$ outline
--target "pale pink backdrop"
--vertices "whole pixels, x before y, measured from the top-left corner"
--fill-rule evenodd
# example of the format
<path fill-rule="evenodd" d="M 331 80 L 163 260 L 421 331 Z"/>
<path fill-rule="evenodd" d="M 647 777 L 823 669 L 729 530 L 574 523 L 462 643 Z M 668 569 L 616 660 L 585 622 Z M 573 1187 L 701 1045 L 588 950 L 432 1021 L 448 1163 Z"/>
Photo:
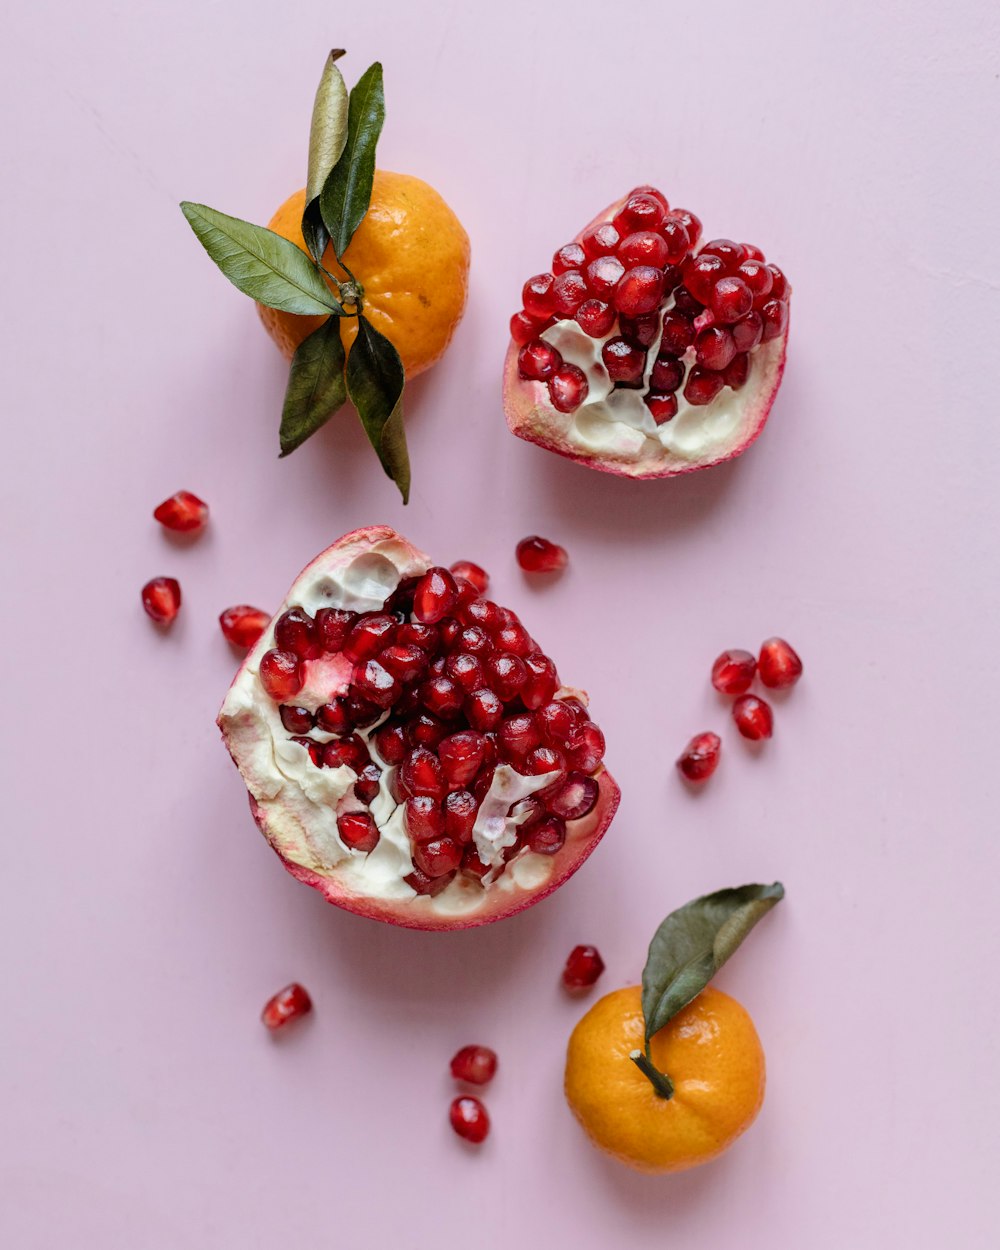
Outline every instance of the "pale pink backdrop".
<path fill-rule="evenodd" d="M 3 522 L 7 551 L 0 1243 L 17 1249 L 334 1247 L 797 1247 L 820 1250 L 994 1246 L 997 1094 L 997 407 L 997 14 L 993 5 L 468 3 L 180 2 L 164 5 L 43 1 L 9 13 L 3 48 L 6 409 Z M 235 665 L 215 618 L 232 601 L 276 605 L 296 570 L 345 529 L 389 521 L 442 559 L 478 558 L 574 681 L 589 687 L 625 797 L 601 850 L 558 896 L 506 925 L 443 937 L 395 931 L 338 912 L 285 874 L 256 831 L 212 721 Z M 790 364 L 769 428 L 743 461 L 680 481 L 634 485 L 589 472 L 510 438 L 497 401 L 506 322 L 524 280 L 601 205 L 646 179 L 703 216 L 710 232 L 753 239 L 786 268 L 795 286 Z M 284 368 L 246 301 L 213 270 L 176 208 L 187 197 L 260 221 L 301 181 L 312 92 L 327 48 L 338 44 L 352 80 L 376 56 L 385 62 L 388 114 L 379 163 L 428 178 L 464 220 L 474 244 L 470 308 L 444 364 L 407 390 L 414 501 L 403 509 L 347 412 L 287 462 L 275 458 Z M 769 1055 L 769 1094 L 756 1128 L 719 1163 L 677 1178 L 640 1178 L 593 1152 L 568 1114 L 560 1089 L 564 1041 L 581 1010 L 556 985 L 569 946 L 593 940 L 606 956 L 606 990 L 639 977 L 650 932 L 666 911 L 706 889 L 781 877 L 789 895 L 719 979 L 753 1011 Z M 807 677 L 778 707 L 775 740 L 754 752 L 735 737 L 705 679 L 714 654 L 780 632 L 802 650 Z M 496 1046 L 502 1070 L 488 1096 L 495 1132 L 475 1156 L 446 1127 L 448 1056 L 469 1039 Z M 711 787 L 695 798 L 679 785 L 671 761 L 690 733 L 712 726 L 725 733 L 725 759 Z M 211 502 L 212 530 L 193 546 L 170 541 L 150 519 L 152 505 L 181 486 Z M 272 1040 L 256 1020 L 265 996 L 292 977 L 310 987 L 317 1013 L 297 1034 Z M 571 570 L 552 587 L 526 586 L 512 559 L 515 540 L 536 530 L 568 546 Z M 162 637 L 139 610 L 138 587 L 160 572 L 180 577 L 185 603 L 172 634 Z"/>

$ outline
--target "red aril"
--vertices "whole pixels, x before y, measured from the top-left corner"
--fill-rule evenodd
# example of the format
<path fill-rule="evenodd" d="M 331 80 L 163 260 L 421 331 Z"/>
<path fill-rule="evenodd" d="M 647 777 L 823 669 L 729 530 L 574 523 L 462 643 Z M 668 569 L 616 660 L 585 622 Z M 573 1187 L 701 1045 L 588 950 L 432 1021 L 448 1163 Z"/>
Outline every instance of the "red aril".
<path fill-rule="evenodd" d="M 312 1009 L 312 1003 L 309 994 L 300 983 L 291 983 L 270 998 L 262 1010 L 261 1019 L 264 1025 L 271 1031 L 280 1030 L 293 1021 L 309 1013 Z"/>
<path fill-rule="evenodd" d="M 740 695 L 749 690 L 756 672 L 756 660 L 749 651 L 737 649 L 730 649 L 721 653 L 713 664 L 711 672 L 711 681 L 714 688 L 721 693 L 727 695 Z"/>
<path fill-rule="evenodd" d="M 677 768 L 688 781 L 700 783 L 708 779 L 715 771 L 719 761 L 722 740 L 713 732 L 706 732 L 697 735 L 690 740 L 676 762 Z"/>
<path fill-rule="evenodd" d="M 592 987 L 605 969 L 605 964 L 597 948 L 591 945 L 578 945 L 570 952 L 562 973 L 562 983 L 568 990 L 577 991 Z"/>
<path fill-rule="evenodd" d="M 461 577 L 472 585 L 480 596 L 485 595 L 489 587 L 489 575 L 482 567 L 472 562 L 463 560 L 453 563 L 450 567 L 451 573 L 457 578 Z"/>
<path fill-rule="evenodd" d="M 486 1109 L 479 1099 L 469 1095 L 465 1095 L 454 1099 L 450 1107 L 449 1114 L 450 1123 L 455 1133 L 465 1140 L 475 1144 L 483 1143 L 489 1132 L 490 1122 Z"/>
<path fill-rule="evenodd" d="M 222 632 L 227 641 L 236 646 L 247 649 L 255 644 L 262 635 L 271 619 L 269 614 L 250 605 L 236 605 L 225 610 L 220 614 L 219 621 Z"/>
<path fill-rule="evenodd" d="M 477 1085 L 485 1085 L 493 1079 L 497 1070 L 498 1062 L 496 1053 L 490 1048 L 480 1045 L 468 1045 L 461 1048 L 453 1057 L 450 1063 L 451 1076 L 456 1080 Z"/>
<path fill-rule="evenodd" d="M 182 489 L 164 501 L 153 510 L 154 518 L 165 528 L 175 532 L 193 534 L 200 532 L 206 525 L 209 513 L 208 505 L 191 492 Z"/>
<path fill-rule="evenodd" d="M 758 670 L 762 683 L 769 688 L 785 689 L 795 684 L 802 675 L 803 667 L 800 657 L 786 641 L 776 636 L 765 641 L 761 647 L 758 662 Z"/>
<path fill-rule="evenodd" d="M 746 693 L 735 700 L 732 710 L 733 719 L 742 736 L 751 740 L 759 740 L 771 738 L 773 730 L 773 714 L 769 705 L 765 700 Z"/>
<path fill-rule="evenodd" d="M 141 593 L 142 605 L 148 616 L 158 624 L 170 625 L 176 617 L 181 605 L 181 590 L 177 580 L 169 577 L 157 577 L 152 579 L 143 586 Z"/>
<path fill-rule="evenodd" d="M 524 571 L 536 573 L 549 573 L 561 571 L 566 566 L 568 558 L 565 549 L 538 535 L 532 535 L 523 539 L 517 544 L 516 553 L 517 562 Z"/>

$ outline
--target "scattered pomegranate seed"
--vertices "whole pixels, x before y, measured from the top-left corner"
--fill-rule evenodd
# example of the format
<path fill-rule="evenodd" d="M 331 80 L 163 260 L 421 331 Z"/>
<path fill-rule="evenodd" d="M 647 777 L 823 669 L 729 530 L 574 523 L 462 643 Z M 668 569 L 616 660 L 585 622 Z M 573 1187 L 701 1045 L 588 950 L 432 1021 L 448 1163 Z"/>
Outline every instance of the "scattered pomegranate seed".
<path fill-rule="evenodd" d="M 456 1080 L 477 1085 L 485 1085 L 493 1079 L 497 1071 L 498 1061 L 496 1053 L 490 1048 L 480 1045 L 467 1045 L 459 1050 L 451 1059 L 450 1066 L 452 1077 Z"/>
<path fill-rule="evenodd" d="M 532 535 L 523 539 L 517 544 L 516 553 L 517 562 L 524 571 L 536 573 L 550 573 L 560 571 L 566 567 L 568 557 L 564 548 L 538 535 Z"/>
<path fill-rule="evenodd" d="M 525 284 L 522 291 L 522 302 L 526 313 L 531 317 L 544 320 L 551 316 L 555 311 L 553 296 L 554 275 L 550 273 L 543 273 L 529 279 Z"/>
<path fill-rule="evenodd" d="M 201 531 L 207 523 L 209 512 L 208 505 L 188 490 L 180 490 L 163 502 L 153 512 L 154 518 L 170 531 L 193 534 Z"/>
<path fill-rule="evenodd" d="M 248 649 L 257 642 L 268 626 L 271 617 L 265 612 L 252 606 L 243 604 L 228 608 L 220 614 L 219 621 L 222 632 L 227 641 L 236 646 Z"/>
<path fill-rule="evenodd" d="M 475 563 L 468 561 L 457 561 L 450 566 L 450 571 L 456 578 L 461 577 L 472 584 L 479 595 L 484 595 L 489 587 L 489 576 L 485 570 Z"/>
<path fill-rule="evenodd" d="M 548 386 L 551 402 L 558 411 L 565 412 L 575 411 L 586 399 L 589 389 L 585 375 L 576 365 L 565 365 L 549 380 Z"/>
<path fill-rule="evenodd" d="M 563 364 L 561 355 L 551 344 L 541 339 L 534 339 L 522 347 L 518 355 L 519 375 L 526 380 L 548 381 Z"/>
<path fill-rule="evenodd" d="M 615 289 L 613 298 L 616 309 L 625 316 L 632 317 L 650 313 L 657 308 L 663 296 L 664 286 L 664 276 L 662 270 L 647 266 L 640 265 L 627 270 Z"/>
<path fill-rule="evenodd" d="M 157 577 L 152 579 L 143 586 L 141 593 L 142 604 L 147 614 L 157 623 L 167 625 L 173 622 L 181 605 L 181 590 L 177 580 L 169 577 Z"/>
<path fill-rule="evenodd" d="M 578 945 L 570 952 L 562 973 L 562 983 L 568 990 L 580 990 L 589 988 L 594 985 L 605 969 L 605 964 L 597 948 L 591 945 Z"/>
<path fill-rule="evenodd" d="M 468 1095 L 453 1099 L 449 1113 L 450 1122 L 455 1134 L 472 1143 L 478 1144 L 485 1140 L 490 1128 L 490 1122 L 486 1109 L 479 1099 Z"/>
<path fill-rule="evenodd" d="M 700 783 L 708 779 L 716 770 L 720 758 L 721 741 L 718 735 L 712 732 L 706 732 L 697 735 L 690 740 L 676 763 L 677 768 L 687 780 Z"/>
<path fill-rule="evenodd" d="M 761 645 L 758 663 L 758 670 L 762 683 L 769 688 L 783 689 L 793 686 L 802 675 L 803 665 L 799 656 L 787 642 L 777 637 L 771 637 Z"/>
<path fill-rule="evenodd" d="M 730 649 L 721 653 L 713 664 L 711 672 L 711 681 L 714 688 L 721 693 L 727 695 L 740 695 L 749 690 L 756 672 L 756 659 L 749 651 L 738 649 Z"/>
<path fill-rule="evenodd" d="M 741 735 L 751 740 L 759 740 L 771 738 L 773 730 L 773 717 L 771 708 L 767 702 L 753 695 L 745 694 L 735 700 L 732 710 L 733 718 Z"/>
<path fill-rule="evenodd" d="M 293 1021 L 302 1017 L 312 1010 L 312 1002 L 308 993 L 300 983 L 291 983 L 270 998 L 262 1010 L 261 1019 L 265 1026 L 272 1031 L 280 1030 Z"/>
<path fill-rule="evenodd" d="M 380 839 L 380 834 L 372 815 L 368 811 L 344 813 L 337 817 L 338 832 L 343 843 L 350 849 L 365 853 L 369 853 L 375 849 Z"/>

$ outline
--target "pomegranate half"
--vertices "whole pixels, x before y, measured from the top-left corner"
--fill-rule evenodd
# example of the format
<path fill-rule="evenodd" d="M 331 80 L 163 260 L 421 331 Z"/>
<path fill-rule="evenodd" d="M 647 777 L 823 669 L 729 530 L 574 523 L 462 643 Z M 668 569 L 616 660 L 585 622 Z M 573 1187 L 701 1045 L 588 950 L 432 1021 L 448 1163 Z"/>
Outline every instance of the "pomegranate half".
<path fill-rule="evenodd" d="M 603 764 L 604 735 L 588 717 L 584 693 L 561 685 L 553 662 L 542 652 L 514 613 L 483 597 L 479 584 L 439 567 L 395 531 L 381 525 L 351 532 L 323 552 L 297 577 L 281 609 L 246 656 L 217 719 L 227 746 L 247 785 L 254 819 L 289 871 L 347 911 L 419 930 L 462 928 L 488 923 L 516 913 L 552 892 L 582 864 L 604 834 L 619 803 L 619 789 Z"/>
<path fill-rule="evenodd" d="M 503 400 L 508 425 L 515 435 L 595 469 L 633 478 L 669 477 L 722 462 L 742 453 L 763 429 L 780 383 L 786 356 L 790 286 L 782 271 L 753 246 L 719 238 L 701 245 L 701 222 L 686 209 L 671 209 L 662 193 L 647 185 L 611 205 L 554 256 L 552 270 L 529 279 L 522 290 L 523 309 L 513 316 L 504 373 Z"/>

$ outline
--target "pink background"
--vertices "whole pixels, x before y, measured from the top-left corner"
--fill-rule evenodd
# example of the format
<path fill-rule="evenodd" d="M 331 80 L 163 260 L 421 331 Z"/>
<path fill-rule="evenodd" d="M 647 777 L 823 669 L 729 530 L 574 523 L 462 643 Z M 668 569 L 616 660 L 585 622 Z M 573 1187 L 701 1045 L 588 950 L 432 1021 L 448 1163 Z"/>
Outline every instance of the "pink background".
<path fill-rule="evenodd" d="M 997 1096 L 997 451 L 997 14 L 990 4 L 503 4 L 266 5 L 259 0 L 138 5 L 44 1 L 10 13 L 4 47 L 7 407 L 3 499 L 7 552 L 3 1053 L 0 1242 L 9 1247 L 478 1247 L 730 1246 L 870 1250 L 993 1245 Z M 478 558 L 573 681 L 588 686 L 625 799 L 601 850 L 558 896 L 509 923 L 453 936 L 401 932 L 340 913 L 286 875 L 255 830 L 212 721 L 235 665 L 215 618 L 232 601 L 276 605 L 298 568 L 345 529 L 388 521 L 441 559 Z M 584 470 L 510 438 L 497 399 L 506 323 L 524 280 L 602 204 L 645 179 L 701 214 L 710 232 L 756 240 L 795 283 L 791 361 L 766 434 L 741 462 L 684 480 L 634 485 Z M 474 253 L 469 309 L 445 363 L 407 390 L 415 496 L 404 511 L 347 410 L 290 461 L 275 458 L 284 367 L 246 302 L 211 267 L 176 208 L 187 197 L 260 221 L 302 180 L 310 100 L 327 47 L 344 43 L 351 80 L 376 56 L 385 62 L 389 113 L 379 163 L 427 178 L 467 224 Z M 560 1089 L 563 1045 L 583 1007 L 560 994 L 557 974 L 572 943 L 596 941 L 608 962 L 604 990 L 638 978 L 651 931 L 667 911 L 706 889 L 780 876 L 789 895 L 719 979 L 751 1009 L 770 1057 L 768 1102 L 753 1132 L 717 1164 L 673 1179 L 638 1177 L 592 1151 L 568 1113 Z M 737 739 L 706 680 L 714 654 L 780 632 L 801 648 L 808 675 L 778 708 L 775 740 L 756 752 Z M 446 1127 L 448 1057 L 469 1039 L 496 1046 L 503 1070 L 488 1095 L 495 1131 L 476 1157 Z M 193 546 L 171 542 L 149 518 L 153 504 L 183 485 L 211 501 L 212 529 Z M 671 763 L 690 733 L 714 726 L 725 734 L 723 766 L 704 794 L 686 793 Z M 566 543 L 573 564 L 557 585 L 527 586 L 512 560 L 515 540 L 536 531 Z M 296 1034 L 272 1040 L 256 1020 L 265 997 L 292 977 L 309 986 L 318 1010 Z M 138 587 L 159 572 L 180 577 L 186 602 L 172 633 L 161 637 L 139 609 Z"/>

